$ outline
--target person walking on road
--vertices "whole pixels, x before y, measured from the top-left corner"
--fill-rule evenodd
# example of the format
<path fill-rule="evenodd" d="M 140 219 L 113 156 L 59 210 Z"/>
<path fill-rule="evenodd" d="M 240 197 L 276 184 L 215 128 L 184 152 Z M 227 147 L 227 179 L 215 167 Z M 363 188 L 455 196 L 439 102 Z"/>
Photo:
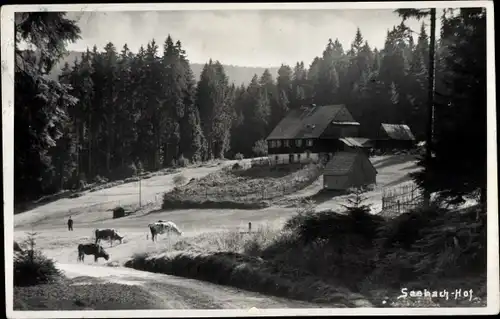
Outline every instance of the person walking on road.
<path fill-rule="evenodd" d="M 68 220 L 68 229 L 69 231 L 73 231 L 73 221 L 71 217 L 71 215 Z"/>

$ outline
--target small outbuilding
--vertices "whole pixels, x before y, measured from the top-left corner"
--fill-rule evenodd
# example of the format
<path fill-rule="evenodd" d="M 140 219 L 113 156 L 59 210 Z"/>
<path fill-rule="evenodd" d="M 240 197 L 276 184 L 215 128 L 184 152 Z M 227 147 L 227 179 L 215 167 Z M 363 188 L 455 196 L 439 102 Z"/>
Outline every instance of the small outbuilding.
<path fill-rule="evenodd" d="M 377 171 L 366 154 L 362 151 L 353 151 L 347 152 L 344 151 L 340 152 L 336 152 L 331 160 L 326 165 L 323 176 L 323 188 L 329 190 L 346 190 L 350 188 L 367 186 L 371 184 L 376 184 L 376 179 Z"/>
<path fill-rule="evenodd" d="M 408 150 L 414 148 L 416 144 L 416 140 L 408 125 L 402 124 L 388 124 L 382 123 L 380 129 L 379 134 L 375 142 L 375 148 L 381 150 L 387 151 L 388 150 Z"/>

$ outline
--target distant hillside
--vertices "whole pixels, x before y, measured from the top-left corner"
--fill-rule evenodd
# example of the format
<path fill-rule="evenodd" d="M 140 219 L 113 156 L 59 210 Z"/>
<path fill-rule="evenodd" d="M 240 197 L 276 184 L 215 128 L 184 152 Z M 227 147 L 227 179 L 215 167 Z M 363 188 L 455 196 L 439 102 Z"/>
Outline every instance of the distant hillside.
<path fill-rule="evenodd" d="M 260 77 L 266 68 L 260 67 L 250 67 L 227 65 L 223 65 L 226 73 L 230 80 L 232 82 L 236 85 L 244 84 L 247 85 L 251 80 L 254 74 L 256 74 Z M 68 56 L 61 60 L 54 68 L 51 73 L 51 78 L 56 78 L 60 73 L 62 68 L 67 61 L 71 67 L 76 59 L 80 60 L 81 56 L 81 52 L 70 51 Z M 203 68 L 204 64 L 195 63 L 191 63 L 191 67 L 195 77 L 198 82 L 200 75 Z M 272 74 L 274 79 L 276 79 L 279 67 L 268 68 L 271 74 Z"/>

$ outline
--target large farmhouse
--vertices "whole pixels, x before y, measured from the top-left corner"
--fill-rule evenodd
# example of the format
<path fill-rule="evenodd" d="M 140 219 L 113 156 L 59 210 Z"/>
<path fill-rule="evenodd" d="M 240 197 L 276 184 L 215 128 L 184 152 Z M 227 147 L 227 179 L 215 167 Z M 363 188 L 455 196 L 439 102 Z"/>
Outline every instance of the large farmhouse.
<path fill-rule="evenodd" d="M 352 116 L 344 105 L 329 105 L 319 106 L 312 104 L 292 110 L 282 119 L 267 138 L 268 148 L 268 154 L 271 164 L 285 164 L 294 163 L 317 162 L 321 159 L 328 160 L 332 158 L 334 153 L 338 151 L 354 148 L 363 147 L 364 140 L 357 139 L 359 123 L 354 120 Z"/>

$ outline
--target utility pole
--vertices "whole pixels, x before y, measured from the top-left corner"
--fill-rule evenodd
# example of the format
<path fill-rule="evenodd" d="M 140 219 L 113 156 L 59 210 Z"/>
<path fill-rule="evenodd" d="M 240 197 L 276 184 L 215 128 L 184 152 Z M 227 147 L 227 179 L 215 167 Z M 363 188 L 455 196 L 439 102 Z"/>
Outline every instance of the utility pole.
<path fill-rule="evenodd" d="M 434 110 L 435 73 L 435 40 L 436 18 L 436 8 L 430 8 L 430 35 L 429 58 L 428 88 L 428 107 L 427 112 L 426 147 L 426 152 L 425 156 L 426 160 L 426 173 L 425 171 L 426 186 L 423 193 L 425 207 L 429 207 L 431 194 L 430 195 L 429 184 L 431 183 L 429 166 L 431 165 L 432 157 L 433 130 Z"/>

